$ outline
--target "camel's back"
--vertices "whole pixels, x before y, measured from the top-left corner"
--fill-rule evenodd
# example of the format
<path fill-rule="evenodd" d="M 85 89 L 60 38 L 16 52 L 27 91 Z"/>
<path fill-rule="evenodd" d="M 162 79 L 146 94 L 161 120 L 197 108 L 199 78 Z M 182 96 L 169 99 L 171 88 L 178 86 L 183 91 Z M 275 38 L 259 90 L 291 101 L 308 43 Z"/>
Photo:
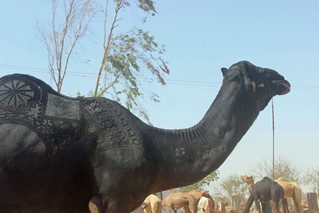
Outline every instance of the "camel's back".
<path fill-rule="evenodd" d="M 79 140 L 80 134 L 81 115 L 80 114 L 80 101 L 76 99 L 63 96 L 54 91 L 51 87 L 42 81 L 29 75 L 14 74 L 0 78 L 0 124 L 2 128 L 17 132 L 25 132 L 26 135 L 31 135 L 33 134 L 41 140 L 46 149 L 48 154 L 52 157 L 59 152 L 64 150 L 73 145 L 74 142 Z"/>
<path fill-rule="evenodd" d="M 146 203 L 150 203 L 150 204 L 154 203 L 161 202 L 161 199 L 155 195 L 151 194 L 143 201 Z"/>
<path fill-rule="evenodd" d="M 281 177 L 275 180 L 284 190 L 284 197 L 287 198 L 293 196 L 296 190 L 300 188 L 297 184 L 296 182 L 291 181 L 288 179 L 284 177 Z"/>
<path fill-rule="evenodd" d="M 274 181 L 279 182 L 293 182 L 288 179 L 284 177 L 280 177 Z"/>

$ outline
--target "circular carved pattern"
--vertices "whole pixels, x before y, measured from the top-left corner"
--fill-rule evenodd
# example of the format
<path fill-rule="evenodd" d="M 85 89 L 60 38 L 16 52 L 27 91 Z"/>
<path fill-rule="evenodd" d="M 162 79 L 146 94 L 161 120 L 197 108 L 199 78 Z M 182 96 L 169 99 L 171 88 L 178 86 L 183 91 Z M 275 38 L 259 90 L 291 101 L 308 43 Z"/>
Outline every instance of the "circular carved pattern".
<path fill-rule="evenodd" d="M 0 105 L 15 107 L 23 106 L 27 105 L 28 101 L 34 97 L 34 92 L 29 84 L 28 84 L 21 80 L 10 80 L 6 82 L 5 82 L 1 85 L 0 86 Z"/>

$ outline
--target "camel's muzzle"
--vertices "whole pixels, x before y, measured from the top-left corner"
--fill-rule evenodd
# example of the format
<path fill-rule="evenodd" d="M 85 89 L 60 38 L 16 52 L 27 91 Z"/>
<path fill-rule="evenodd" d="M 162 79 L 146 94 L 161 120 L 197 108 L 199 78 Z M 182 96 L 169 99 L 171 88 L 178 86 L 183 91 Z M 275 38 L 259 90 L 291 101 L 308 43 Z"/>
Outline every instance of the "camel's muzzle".
<path fill-rule="evenodd" d="M 273 82 L 276 86 L 276 90 L 278 95 L 283 95 L 289 93 L 290 89 L 290 83 L 288 81 L 284 80 L 277 80 Z"/>

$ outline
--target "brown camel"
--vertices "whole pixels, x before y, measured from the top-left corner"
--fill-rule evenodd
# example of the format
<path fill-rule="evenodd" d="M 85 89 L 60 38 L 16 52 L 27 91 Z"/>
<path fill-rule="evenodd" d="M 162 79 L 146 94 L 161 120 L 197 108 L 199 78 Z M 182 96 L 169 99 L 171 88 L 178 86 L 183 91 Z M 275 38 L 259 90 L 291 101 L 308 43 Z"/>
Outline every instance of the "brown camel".
<path fill-rule="evenodd" d="M 162 200 L 157 196 L 153 194 L 150 194 L 144 201 L 144 203 L 147 205 L 144 209 L 143 207 L 143 212 L 146 213 L 160 213 L 162 212 L 162 208 L 161 204 Z"/>
<path fill-rule="evenodd" d="M 283 177 L 281 177 L 275 180 L 275 181 L 281 185 L 284 190 L 284 195 L 285 199 L 286 199 L 290 197 L 292 198 L 296 208 L 296 212 L 299 213 L 303 213 L 302 198 L 302 192 L 300 186 L 295 182 L 293 182 Z"/>
<path fill-rule="evenodd" d="M 192 190 L 193 191 L 185 192 L 186 193 L 191 195 L 195 198 L 195 202 L 198 203 L 200 199 L 204 196 L 204 197 L 208 198 L 210 208 L 213 209 L 215 208 L 214 200 L 206 191 Z M 187 205 L 183 207 L 183 213 L 187 213 L 191 212 L 188 206 L 189 205 Z M 174 193 L 176 193 L 176 189 L 169 189 Z M 183 194 L 177 194 L 179 195 L 174 195 L 177 196 L 183 196 Z"/>
<path fill-rule="evenodd" d="M 168 208 L 168 212 L 171 213 L 172 210 L 176 213 L 178 209 L 182 208 L 186 208 L 183 211 L 194 213 L 198 212 L 197 211 L 197 208 L 198 200 L 191 194 L 183 192 L 176 192 L 170 194 L 162 201 L 162 205 L 163 207 L 165 206 Z"/>
<path fill-rule="evenodd" d="M 245 60 L 232 65 L 229 69 L 222 68 L 223 82 L 216 98 L 204 116 L 197 124 L 190 128 L 169 130 L 154 127 L 143 122 L 125 108 L 116 102 L 102 97 L 69 97 L 59 94 L 43 81 L 28 75 L 16 74 L 0 77 L 0 205 L 1 213 L 37 212 L 42 211 L 65 213 L 86 213 L 90 210 L 100 213 L 127 213 L 139 207 L 146 197 L 150 194 L 195 183 L 220 167 L 252 125 L 260 113 L 274 96 L 286 94 L 290 91 L 290 83 L 274 70 L 255 66 Z"/>
<path fill-rule="evenodd" d="M 191 195 L 195 198 L 197 203 L 199 203 L 199 201 L 202 197 L 206 197 L 207 198 L 209 203 L 210 209 L 214 210 L 215 206 L 214 199 L 205 191 L 193 190 L 185 193 L 191 194 Z M 188 207 L 184 207 L 183 209 L 183 213 L 186 213 L 190 211 L 186 208 Z"/>

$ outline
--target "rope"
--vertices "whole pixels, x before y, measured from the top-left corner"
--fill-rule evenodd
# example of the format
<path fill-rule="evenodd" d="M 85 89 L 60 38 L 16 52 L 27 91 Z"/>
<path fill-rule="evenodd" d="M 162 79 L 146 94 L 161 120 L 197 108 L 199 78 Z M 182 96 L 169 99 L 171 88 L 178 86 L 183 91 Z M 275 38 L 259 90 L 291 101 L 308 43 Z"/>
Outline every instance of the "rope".
<path fill-rule="evenodd" d="M 275 192 L 274 187 L 275 171 L 275 130 L 274 113 L 274 108 L 273 97 L 272 100 L 272 182 L 273 180 L 272 186 L 273 188 L 272 199 L 274 199 L 274 194 Z"/>
<path fill-rule="evenodd" d="M 274 182 L 275 174 L 275 170 L 274 172 L 275 168 L 275 129 L 274 114 L 274 108 L 273 97 L 272 99 L 272 172 L 273 180 Z"/>

